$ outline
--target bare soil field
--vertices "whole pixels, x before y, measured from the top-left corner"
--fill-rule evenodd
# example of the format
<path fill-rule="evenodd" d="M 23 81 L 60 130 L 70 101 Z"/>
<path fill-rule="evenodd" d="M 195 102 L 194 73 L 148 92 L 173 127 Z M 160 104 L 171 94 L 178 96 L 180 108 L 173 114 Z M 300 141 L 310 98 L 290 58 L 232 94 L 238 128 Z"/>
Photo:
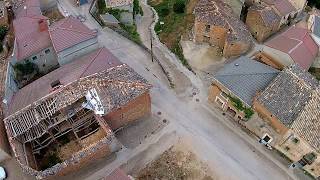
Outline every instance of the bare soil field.
<path fill-rule="evenodd" d="M 195 154 L 189 151 L 182 145 L 178 143 L 178 145 L 173 146 L 162 154 L 154 161 L 148 164 L 147 167 L 140 171 L 135 179 L 142 180 L 164 179 L 167 180 L 178 180 L 182 179 L 187 180 L 213 180 L 207 165 L 198 160 Z"/>

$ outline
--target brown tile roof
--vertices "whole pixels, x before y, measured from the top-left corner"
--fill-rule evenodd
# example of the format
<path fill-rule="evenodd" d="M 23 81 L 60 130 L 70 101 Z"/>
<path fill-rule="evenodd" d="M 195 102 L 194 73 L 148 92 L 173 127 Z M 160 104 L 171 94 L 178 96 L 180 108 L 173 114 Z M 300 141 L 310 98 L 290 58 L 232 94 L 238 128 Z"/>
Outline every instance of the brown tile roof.
<path fill-rule="evenodd" d="M 257 98 L 257 100 L 285 125 L 288 127 L 291 127 L 293 123 L 309 102 L 312 96 L 313 91 L 319 87 L 319 83 L 312 75 L 300 68 L 298 64 L 295 64 L 283 70 Z"/>
<path fill-rule="evenodd" d="M 195 8 L 195 15 L 196 21 L 204 22 L 204 23 L 217 26 L 221 26 L 225 28 L 231 32 L 227 37 L 228 42 L 229 41 L 245 41 L 249 43 L 252 43 L 253 38 L 252 38 L 251 34 L 245 25 L 239 18 L 235 16 L 231 7 L 225 3 L 219 0 L 199 0 Z"/>
<path fill-rule="evenodd" d="M 49 31 L 53 46 L 56 52 L 58 53 L 62 51 L 75 45 L 93 38 L 97 38 L 97 33 L 90 29 L 81 22 L 76 18 L 71 16 L 66 18 L 65 18 L 53 24 L 50 27 Z"/>
<path fill-rule="evenodd" d="M 292 12 L 295 12 L 296 10 L 296 8 L 287 0 L 261 0 L 265 3 L 269 5 L 274 7 L 280 14 L 282 16 L 284 16 Z"/>
<path fill-rule="evenodd" d="M 260 14 L 264 24 L 268 27 L 271 27 L 279 24 L 281 19 L 277 14 L 271 7 L 258 4 L 254 4 L 247 10 L 250 11 L 258 11 Z"/>
<path fill-rule="evenodd" d="M 48 18 L 42 15 L 41 13 L 39 0 L 28 0 L 30 1 L 23 2 L 18 8 L 14 10 L 16 18 L 13 22 L 13 24 L 16 40 L 17 45 L 15 49 L 16 56 L 18 61 L 23 60 L 40 51 L 51 46 L 51 42 L 49 34 L 47 29 L 40 31 L 39 24 L 40 21 L 46 22 Z"/>

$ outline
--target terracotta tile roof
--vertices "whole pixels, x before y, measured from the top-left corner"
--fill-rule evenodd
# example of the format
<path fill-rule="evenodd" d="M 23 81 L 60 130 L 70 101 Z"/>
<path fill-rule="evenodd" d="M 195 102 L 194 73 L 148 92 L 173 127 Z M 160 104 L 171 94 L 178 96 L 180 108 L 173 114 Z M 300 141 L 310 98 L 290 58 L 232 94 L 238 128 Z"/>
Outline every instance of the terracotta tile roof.
<path fill-rule="evenodd" d="M 78 18 L 72 17 L 67 17 L 55 23 L 51 26 L 49 31 L 55 51 L 58 53 L 68 48 L 85 41 L 93 38 L 97 37 L 97 33 L 94 32 L 77 19 Z"/>
<path fill-rule="evenodd" d="M 282 16 L 284 16 L 292 12 L 295 12 L 296 10 L 294 6 L 287 0 L 263 0 L 263 2 L 274 7 L 280 14 Z"/>
<path fill-rule="evenodd" d="M 219 0 L 199 0 L 195 8 L 195 15 L 196 21 L 204 22 L 204 23 L 217 26 L 221 26 L 230 31 L 230 32 L 227 37 L 228 42 L 235 41 L 244 41 L 250 43 L 252 43 L 253 38 L 252 37 L 250 32 L 242 21 L 240 21 L 238 17 L 235 16 L 231 7 L 225 3 Z"/>
<path fill-rule="evenodd" d="M 103 179 L 106 180 L 131 180 L 126 174 L 124 171 L 118 168 L 115 170 L 105 178 Z"/>
<path fill-rule="evenodd" d="M 311 97 L 314 90 L 318 88 L 319 83 L 312 75 L 300 68 L 299 64 L 295 64 L 283 70 L 257 98 L 257 100 L 285 125 L 288 127 L 290 127 L 300 114 L 308 103 Z"/>
<path fill-rule="evenodd" d="M 318 47 L 317 45 L 312 38 L 307 29 L 295 26 L 292 26 L 286 31 L 276 36 L 270 40 L 265 43 L 265 45 L 283 52 L 287 54 L 292 58 L 294 62 L 298 63 L 303 69 L 309 69 L 309 68 L 318 54 Z"/>
<path fill-rule="evenodd" d="M 23 60 L 28 57 L 32 55 L 41 51 L 42 50 L 51 46 L 50 36 L 49 35 L 48 30 L 44 30 L 40 33 L 39 22 L 42 21 L 46 23 L 47 18 L 41 14 L 40 5 L 38 0 L 32 0 L 21 3 L 15 11 L 16 19 L 13 21 L 13 25 L 16 39 L 17 47 L 16 45 L 15 50 L 17 61 Z"/>
<path fill-rule="evenodd" d="M 68 64 L 59 68 L 52 72 L 40 78 L 28 85 L 19 90 L 13 97 L 11 104 L 10 102 L 8 113 L 9 115 L 20 110 L 21 109 L 36 101 L 50 93 L 52 90 L 51 83 L 55 81 L 55 80 L 59 80 L 61 84 L 67 84 L 76 80 L 82 77 L 85 77 L 90 75 L 118 65 L 122 64 L 117 58 L 106 49 L 102 48 Z"/>

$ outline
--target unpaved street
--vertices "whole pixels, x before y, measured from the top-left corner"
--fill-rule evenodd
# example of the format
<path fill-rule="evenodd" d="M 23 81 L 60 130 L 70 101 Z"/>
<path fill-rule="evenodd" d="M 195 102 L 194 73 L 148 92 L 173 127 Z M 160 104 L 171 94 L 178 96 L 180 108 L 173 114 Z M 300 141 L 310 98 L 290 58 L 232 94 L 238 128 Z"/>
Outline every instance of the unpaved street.
<path fill-rule="evenodd" d="M 109 49 L 123 62 L 128 64 L 155 86 L 151 92 L 153 111 L 158 112 L 162 112 L 162 117 L 169 120 L 170 124 L 158 133 L 155 134 L 138 147 L 133 149 L 125 149 L 117 154 L 117 158 L 100 169 L 93 169 L 89 176 L 87 176 L 83 179 L 99 179 L 112 171 L 115 167 L 127 162 L 130 158 L 154 144 L 163 136 L 169 133 L 176 133 L 180 136 L 189 138 L 195 152 L 202 161 L 206 162 L 211 169 L 216 173 L 219 179 L 246 179 L 244 180 L 257 179 L 297 179 L 287 168 L 265 152 L 265 148 L 259 145 L 256 140 L 246 134 L 229 122 L 217 111 L 207 108 L 206 97 L 207 93 L 205 87 L 197 77 L 187 70 L 169 54 L 167 54 L 161 44 L 155 44 L 158 48 L 159 58 L 166 58 L 160 60 L 168 64 L 172 63 L 171 71 L 179 82 L 176 82 L 180 91 L 177 98 L 176 92 L 168 87 L 168 83 L 166 77 L 160 69 L 158 64 L 152 62 L 149 54 L 142 48 L 107 28 L 101 29 L 91 16 L 87 12 L 89 6 L 84 6 L 80 8 L 75 8 L 67 1 L 60 0 L 60 4 L 69 14 L 76 15 L 83 15 L 87 17 L 86 23 L 89 27 L 98 29 L 100 43 Z M 198 94 L 192 95 L 193 90 Z M 154 149 L 155 153 L 160 149 Z M 167 147 L 163 144 L 162 148 Z"/>

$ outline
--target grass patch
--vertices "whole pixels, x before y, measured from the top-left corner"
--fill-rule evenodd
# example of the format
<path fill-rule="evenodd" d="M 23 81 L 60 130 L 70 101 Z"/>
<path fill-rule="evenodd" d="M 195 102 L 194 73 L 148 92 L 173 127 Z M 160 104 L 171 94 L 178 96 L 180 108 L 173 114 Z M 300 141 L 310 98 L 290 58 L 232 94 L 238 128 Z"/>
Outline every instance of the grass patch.
<path fill-rule="evenodd" d="M 139 44 L 141 44 L 141 41 L 139 33 L 138 34 L 137 29 L 135 25 L 128 25 L 120 24 L 121 28 L 125 30 L 128 34 L 129 35 L 129 39 Z"/>
<path fill-rule="evenodd" d="M 180 60 L 182 64 L 191 70 L 191 68 L 184 56 L 180 43 L 181 37 L 185 35 L 191 30 L 193 26 L 194 20 L 193 10 L 198 0 L 149 0 L 149 4 L 156 10 L 159 16 L 159 20 L 155 27 L 155 31 L 158 35 L 161 42 L 165 44 L 173 53 L 175 53 Z"/>
<path fill-rule="evenodd" d="M 233 106 L 239 111 L 243 111 L 245 113 L 245 117 L 246 119 L 250 119 L 254 113 L 254 112 L 250 107 L 246 107 L 239 98 L 231 96 L 232 95 L 228 95 L 229 100 L 231 101 Z"/>

